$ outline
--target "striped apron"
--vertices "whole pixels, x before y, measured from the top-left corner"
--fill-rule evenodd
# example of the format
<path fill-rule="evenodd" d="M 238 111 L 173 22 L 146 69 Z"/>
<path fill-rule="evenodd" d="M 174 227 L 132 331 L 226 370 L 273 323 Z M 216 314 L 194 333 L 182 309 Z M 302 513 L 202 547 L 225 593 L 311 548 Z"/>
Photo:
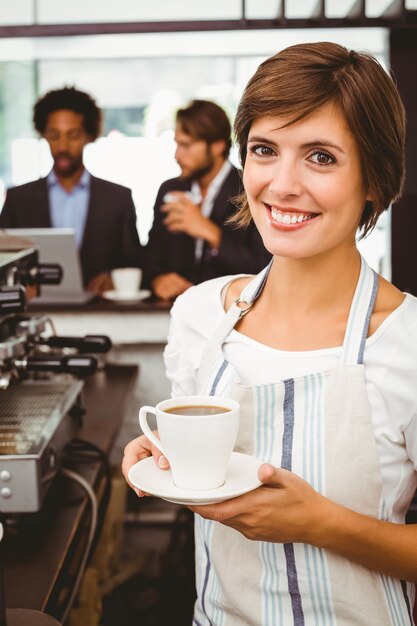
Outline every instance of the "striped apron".
<path fill-rule="evenodd" d="M 269 266 L 251 281 L 244 290 L 239 301 L 231 306 L 204 352 L 198 376 L 198 393 L 233 397 L 240 402 L 241 418 L 235 450 L 253 455 L 276 466 L 292 471 L 306 480 L 315 490 L 337 503 L 367 516 L 388 520 L 391 514 L 384 505 L 380 472 L 375 439 L 366 390 L 363 361 L 364 347 L 378 286 L 378 277 L 362 259 L 361 271 L 351 307 L 344 340 L 340 365 L 333 370 L 258 386 L 240 385 L 235 370 L 224 358 L 222 345 L 241 316 L 249 312 L 252 304 L 261 293 L 269 271 Z M 413 623 L 410 610 L 414 597 L 414 586 L 380 574 L 323 549 L 303 544 L 283 544 L 249 540 L 235 530 L 197 515 L 195 523 L 197 599 L 193 624 L 198 626 L 408 626 Z"/>

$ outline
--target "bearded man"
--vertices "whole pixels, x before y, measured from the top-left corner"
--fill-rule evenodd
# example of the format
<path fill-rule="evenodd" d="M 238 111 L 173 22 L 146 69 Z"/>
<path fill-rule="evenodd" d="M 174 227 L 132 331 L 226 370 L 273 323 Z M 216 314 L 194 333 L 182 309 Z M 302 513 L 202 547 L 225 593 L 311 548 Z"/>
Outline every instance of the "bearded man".
<path fill-rule="evenodd" d="M 175 140 L 177 145 L 175 157 L 181 171 L 181 176 L 164 182 L 159 189 L 154 208 L 154 220 L 146 250 L 147 279 L 155 295 L 162 299 L 174 299 L 192 285 L 211 278 L 233 273 L 257 273 L 267 264 L 270 258 L 253 223 L 245 229 L 238 229 L 226 222 L 236 211 L 235 199 L 242 191 L 241 175 L 228 159 L 231 146 L 231 125 L 223 109 L 213 102 L 202 100 L 194 100 L 185 108 L 178 110 L 176 117 Z"/>

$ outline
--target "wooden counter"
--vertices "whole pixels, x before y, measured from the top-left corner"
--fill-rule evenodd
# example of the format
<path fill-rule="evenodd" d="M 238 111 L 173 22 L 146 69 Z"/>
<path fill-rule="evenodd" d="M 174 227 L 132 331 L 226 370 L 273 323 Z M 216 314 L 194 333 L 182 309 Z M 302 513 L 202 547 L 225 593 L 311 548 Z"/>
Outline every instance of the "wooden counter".
<path fill-rule="evenodd" d="M 41 512 L 20 517 L 17 521 L 15 535 L 9 530 L 6 538 L 3 542 L 3 552 L 6 606 L 10 608 L 29 608 L 46 612 L 59 620 L 65 609 L 83 552 L 89 525 L 89 505 L 85 493 L 81 487 L 63 476 L 57 476 L 47 495 Z M 134 366 L 116 366 L 112 365 L 87 380 L 83 392 L 83 403 L 86 409 L 83 425 L 78 437 L 94 444 L 107 454 L 111 449 L 124 416 L 124 406 L 136 382 L 138 368 Z M 99 503 L 102 495 L 104 463 L 97 460 L 87 464 L 72 464 L 70 468 L 83 476 L 98 494 Z"/>

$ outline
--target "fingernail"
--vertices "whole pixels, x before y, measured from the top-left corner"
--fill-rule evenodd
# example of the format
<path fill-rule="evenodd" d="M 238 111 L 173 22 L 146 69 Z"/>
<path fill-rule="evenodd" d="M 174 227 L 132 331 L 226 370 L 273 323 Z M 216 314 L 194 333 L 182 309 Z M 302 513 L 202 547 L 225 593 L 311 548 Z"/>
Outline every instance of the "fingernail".
<path fill-rule="evenodd" d="M 143 497 L 143 491 L 142 493 L 139 489 L 135 488 L 134 490 L 136 494 L 139 498 Z"/>
<path fill-rule="evenodd" d="M 169 465 L 168 461 L 164 455 L 160 455 L 159 459 L 158 460 L 158 465 L 160 468 L 164 468 L 168 466 Z"/>

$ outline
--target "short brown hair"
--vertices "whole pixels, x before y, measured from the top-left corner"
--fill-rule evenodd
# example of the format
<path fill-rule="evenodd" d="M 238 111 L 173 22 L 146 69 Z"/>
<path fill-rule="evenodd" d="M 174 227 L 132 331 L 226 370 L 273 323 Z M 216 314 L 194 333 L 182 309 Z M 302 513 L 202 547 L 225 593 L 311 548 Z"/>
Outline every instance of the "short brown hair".
<path fill-rule="evenodd" d="M 224 110 L 219 106 L 213 102 L 204 100 L 193 100 L 187 107 L 178 110 L 176 116 L 176 121 L 181 127 L 184 133 L 195 139 L 204 141 L 209 144 L 219 140 L 224 140 L 226 145 L 223 155 L 226 159 L 230 151 L 231 145 L 231 124 Z"/>
<path fill-rule="evenodd" d="M 235 131 L 243 168 L 246 160 L 248 134 L 254 121 L 263 116 L 286 116 L 291 118 L 291 125 L 311 114 L 325 104 L 333 103 L 341 113 L 358 146 L 364 185 L 374 200 L 366 202 L 359 225 L 364 236 L 372 230 L 381 214 L 400 195 L 405 173 L 405 114 L 403 105 L 394 82 L 376 59 L 367 54 L 349 50 L 335 43 L 321 42 L 308 44 L 300 44 L 289 47 L 262 63 L 248 83 L 240 102 L 235 120 Z M 233 220 L 243 226 L 249 224 L 251 217 L 246 197 L 244 193 L 239 201 L 240 209 Z"/>

